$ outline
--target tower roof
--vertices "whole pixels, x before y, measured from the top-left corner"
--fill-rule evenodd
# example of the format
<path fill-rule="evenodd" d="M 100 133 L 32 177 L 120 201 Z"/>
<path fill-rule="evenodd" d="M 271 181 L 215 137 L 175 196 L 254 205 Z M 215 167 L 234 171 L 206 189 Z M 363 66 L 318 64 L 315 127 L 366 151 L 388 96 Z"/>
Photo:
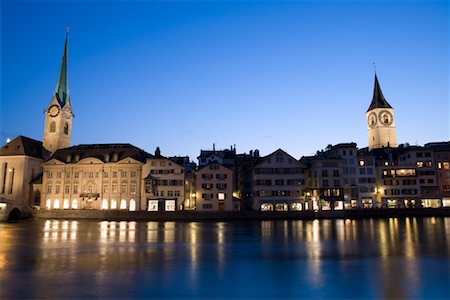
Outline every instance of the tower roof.
<path fill-rule="evenodd" d="M 384 97 L 379 84 L 378 79 L 376 74 L 375 73 L 375 77 L 374 90 L 372 100 L 370 105 L 367 111 L 369 111 L 376 108 L 392 108 L 389 104 Z"/>
<path fill-rule="evenodd" d="M 66 34 L 65 44 L 60 68 L 57 82 L 54 94 L 60 106 L 63 107 L 70 102 L 70 98 L 68 80 L 68 28 Z"/>

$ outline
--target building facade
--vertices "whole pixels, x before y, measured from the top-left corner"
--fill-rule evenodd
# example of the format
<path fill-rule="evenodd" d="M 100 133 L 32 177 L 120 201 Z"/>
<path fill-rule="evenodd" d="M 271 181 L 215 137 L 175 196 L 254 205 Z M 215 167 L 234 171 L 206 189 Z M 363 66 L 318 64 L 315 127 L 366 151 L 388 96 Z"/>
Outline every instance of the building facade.
<path fill-rule="evenodd" d="M 296 159 L 281 149 L 279 149 L 274 152 L 262 158 L 259 162 L 254 165 L 252 174 L 253 188 L 253 209 L 264 211 L 287 211 L 292 210 L 296 211 L 306 209 L 304 194 L 304 182 L 303 165 Z"/>
<path fill-rule="evenodd" d="M 143 190 L 143 194 L 145 198 L 146 206 L 146 211 L 169 211 L 182 210 L 185 204 L 184 202 L 186 198 L 185 191 L 185 168 L 171 160 L 162 156 L 158 147 L 153 157 L 147 159 L 146 163 L 142 167 L 142 175 L 144 179 Z"/>
<path fill-rule="evenodd" d="M 195 172 L 196 190 L 196 210 L 201 211 L 229 211 L 240 210 L 239 202 L 233 200 L 233 170 L 217 162 L 210 162 L 209 164 L 202 166 Z"/>
<path fill-rule="evenodd" d="M 116 209 L 133 211 L 145 209 L 146 203 L 141 200 L 142 167 L 146 162 L 149 154 L 129 144 L 90 144 L 70 147 L 58 150 L 47 160 L 43 163 L 42 194 L 41 209 L 83 209 L 112 210 Z"/>

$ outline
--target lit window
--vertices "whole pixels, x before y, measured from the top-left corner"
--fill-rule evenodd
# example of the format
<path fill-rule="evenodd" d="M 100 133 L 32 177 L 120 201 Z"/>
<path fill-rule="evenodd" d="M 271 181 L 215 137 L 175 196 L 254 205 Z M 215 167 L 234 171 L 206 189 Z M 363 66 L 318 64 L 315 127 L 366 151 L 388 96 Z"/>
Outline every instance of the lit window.
<path fill-rule="evenodd" d="M 361 167 L 365 165 L 365 164 L 364 160 L 360 160 L 359 163 Z"/>
<path fill-rule="evenodd" d="M 148 202 L 148 206 L 147 211 L 158 211 L 158 201 L 156 200 L 149 200 Z"/>
<path fill-rule="evenodd" d="M 78 209 L 78 203 L 77 199 L 73 199 L 72 202 L 72 209 Z"/>
<path fill-rule="evenodd" d="M 111 202 L 111 209 L 117 209 L 117 201 L 114 199 L 112 199 Z"/>
<path fill-rule="evenodd" d="M 169 200 L 165 201 L 165 210 L 168 211 L 175 211 L 175 200 Z"/>
<path fill-rule="evenodd" d="M 107 199 L 103 199 L 102 202 L 102 209 L 108 209 L 108 200 Z"/>
<path fill-rule="evenodd" d="M 53 208 L 55 209 L 59 209 L 60 207 L 60 203 L 59 199 L 55 199 L 54 203 L 54 207 Z"/>
<path fill-rule="evenodd" d="M 273 204 L 268 203 L 265 203 L 261 204 L 261 211 L 273 211 Z"/>
<path fill-rule="evenodd" d="M 130 200 L 129 210 L 132 211 L 136 211 L 136 201 L 133 199 Z"/>
<path fill-rule="evenodd" d="M 49 209 L 51 208 L 51 201 L 49 198 L 46 202 L 46 208 Z"/>
<path fill-rule="evenodd" d="M 218 193 L 218 200 L 225 200 L 226 196 L 225 193 Z"/>
<path fill-rule="evenodd" d="M 126 209 L 127 208 L 127 204 L 125 199 L 122 199 L 120 203 L 120 209 Z"/>
<path fill-rule="evenodd" d="M 68 209 L 69 207 L 69 200 L 68 199 L 64 199 L 63 202 L 63 209 Z"/>

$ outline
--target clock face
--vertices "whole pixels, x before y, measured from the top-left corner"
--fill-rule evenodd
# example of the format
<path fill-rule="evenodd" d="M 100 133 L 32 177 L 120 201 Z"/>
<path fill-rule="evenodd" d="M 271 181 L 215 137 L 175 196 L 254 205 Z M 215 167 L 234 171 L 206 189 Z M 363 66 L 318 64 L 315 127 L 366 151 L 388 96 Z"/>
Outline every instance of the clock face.
<path fill-rule="evenodd" d="M 393 116 L 389 111 L 385 110 L 384 110 L 379 113 L 379 118 L 380 124 L 382 124 L 384 126 L 390 126 L 393 122 Z"/>
<path fill-rule="evenodd" d="M 72 112 L 71 111 L 69 107 L 68 109 L 67 105 L 63 110 L 63 114 L 66 119 L 68 119 L 72 116 Z"/>
<path fill-rule="evenodd" d="M 48 110 L 48 114 L 52 117 L 56 117 L 60 112 L 60 107 L 58 105 L 54 104 L 55 105 L 51 105 Z"/>
<path fill-rule="evenodd" d="M 369 116 L 367 121 L 370 128 L 372 128 L 376 126 L 377 122 L 377 117 L 375 112 L 372 112 Z"/>

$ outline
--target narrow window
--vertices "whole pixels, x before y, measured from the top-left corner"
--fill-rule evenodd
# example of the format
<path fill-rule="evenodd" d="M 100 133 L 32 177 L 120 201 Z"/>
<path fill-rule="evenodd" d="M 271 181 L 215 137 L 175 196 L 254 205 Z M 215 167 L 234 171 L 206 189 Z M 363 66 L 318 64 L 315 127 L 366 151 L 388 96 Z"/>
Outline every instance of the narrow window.
<path fill-rule="evenodd" d="M 67 122 L 66 121 L 64 128 L 64 134 L 68 135 L 69 131 L 69 127 Z"/>
<path fill-rule="evenodd" d="M 13 190 L 14 176 L 15 170 L 16 169 L 12 168 L 10 176 L 10 183 L 9 190 L 9 194 L 12 194 Z"/>
<path fill-rule="evenodd" d="M 50 132 L 56 132 L 56 123 L 53 121 L 50 125 Z"/>
<path fill-rule="evenodd" d="M 2 181 L 2 186 L 1 193 L 4 194 L 5 192 L 6 180 L 8 164 L 6 163 L 4 163 L 3 166 L 3 170 L 2 174 L 3 172 Z"/>

